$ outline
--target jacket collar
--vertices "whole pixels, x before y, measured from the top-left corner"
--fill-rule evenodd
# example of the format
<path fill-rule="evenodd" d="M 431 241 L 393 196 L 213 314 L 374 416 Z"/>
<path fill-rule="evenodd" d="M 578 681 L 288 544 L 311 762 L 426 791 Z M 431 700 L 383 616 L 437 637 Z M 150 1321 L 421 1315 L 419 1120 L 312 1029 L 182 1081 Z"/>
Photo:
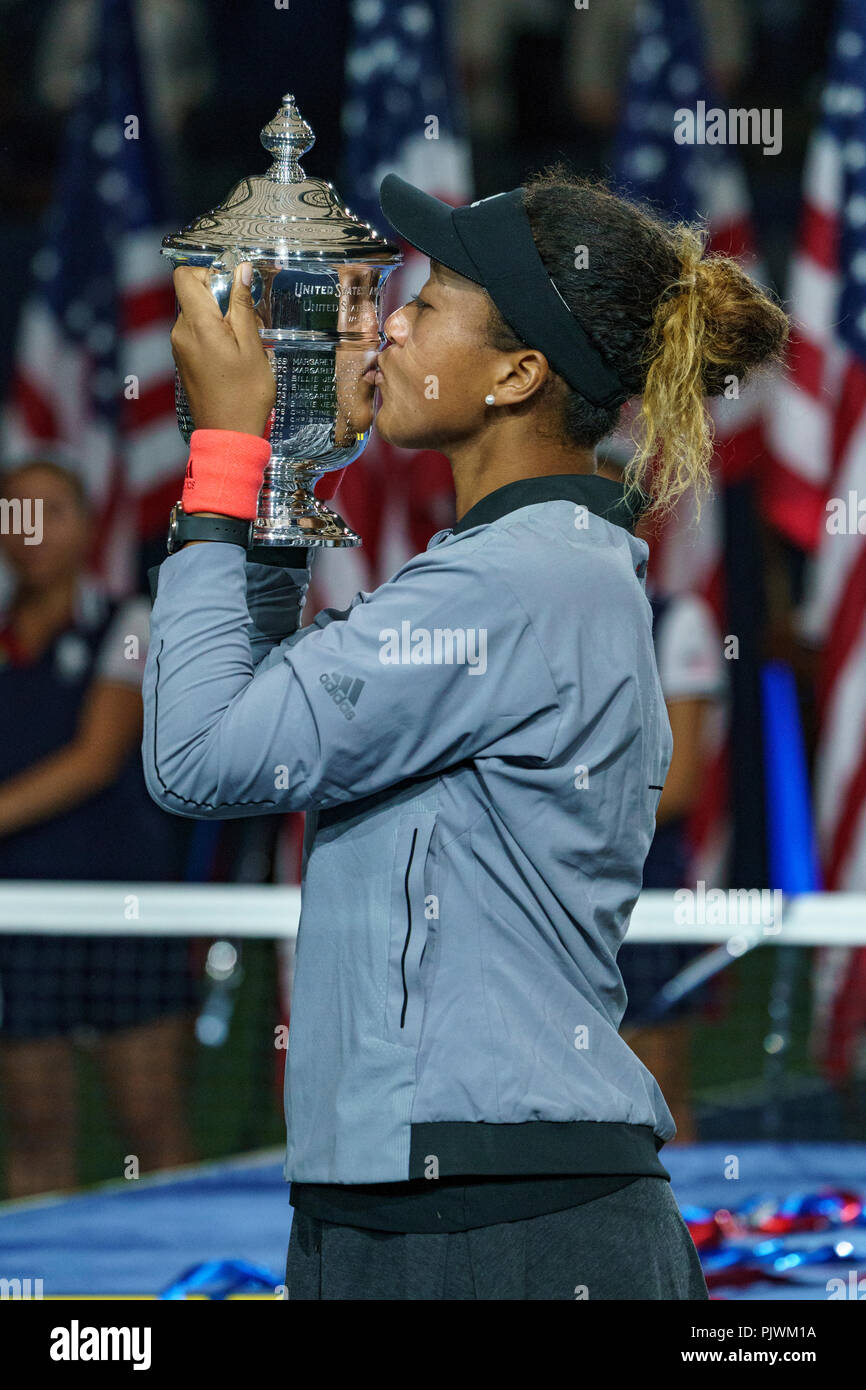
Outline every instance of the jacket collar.
<path fill-rule="evenodd" d="M 588 510 L 633 533 L 638 517 L 651 500 L 643 493 L 626 505 L 623 484 L 597 474 L 557 474 L 531 477 L 510 482 L 498 488 L 481 499 L 470 508 L 451 530 L 454 535 L 476 526 L 487 524 L 516 509 L 549 500 L 569 500 L 585 506 Z"/>

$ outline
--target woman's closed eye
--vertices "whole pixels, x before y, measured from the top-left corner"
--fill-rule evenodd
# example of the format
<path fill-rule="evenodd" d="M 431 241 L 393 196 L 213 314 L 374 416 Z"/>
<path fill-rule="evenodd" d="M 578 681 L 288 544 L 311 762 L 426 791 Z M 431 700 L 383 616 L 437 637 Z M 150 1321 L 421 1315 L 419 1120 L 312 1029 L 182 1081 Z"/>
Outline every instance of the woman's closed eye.
<path fill-rule="evenodd" d="M 420 295 L 416 294 L 409 299 L 408 303 L 420 309 L 423 309 L 431 307 Z"/>

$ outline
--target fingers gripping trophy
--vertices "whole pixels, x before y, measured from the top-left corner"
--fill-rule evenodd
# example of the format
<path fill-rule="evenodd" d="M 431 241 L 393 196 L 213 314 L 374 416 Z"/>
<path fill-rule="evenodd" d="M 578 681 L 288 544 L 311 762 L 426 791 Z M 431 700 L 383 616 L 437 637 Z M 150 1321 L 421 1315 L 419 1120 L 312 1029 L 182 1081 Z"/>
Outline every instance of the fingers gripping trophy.
<path fill-rule="evenodd" d="M 381 292 L 391 270 L 403 260 L 400 250 L 346 210 L 329 181 L 307 177 L 298 160 L 314 145 L 314 134 L 288 93 L 275 116 L 260 132 L 261 143 L 274 157 L 267 172 L 240 180 L 222 204 L 162 241 L 162 253 L 177 266 L 208 267 L 209 287 L 223 314 L 227 311 L 235 267 L 246 260 L 253 268 L 251 291 L 260 335 L 276 380 L 276 398 L 266 432 L 271 452 L 259 498 L 250 547 L 256 559 L 280 565 L 296 546 L 357 546 L 362 539 L 312 493 L 316 482 L 326 472 L 341 469 L 356 460 L 366 447 L 374 418 L 376 358 L 384 342 L 380 328 Z M 196 425 L 178 372 L 175 389 L 179 427 L 187 444 Z"/>

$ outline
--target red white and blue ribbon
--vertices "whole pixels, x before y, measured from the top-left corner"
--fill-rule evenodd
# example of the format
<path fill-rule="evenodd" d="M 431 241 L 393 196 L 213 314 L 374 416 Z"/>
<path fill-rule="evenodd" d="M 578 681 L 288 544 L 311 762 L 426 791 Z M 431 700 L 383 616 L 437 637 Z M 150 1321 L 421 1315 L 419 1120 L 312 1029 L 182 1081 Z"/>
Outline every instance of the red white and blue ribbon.
<path fill-rule="evenodd" d="M 700 1257 L 709 1288 L 725 1285 L 744 1285 L 754 1282 L 793 1282 L 792 1273 L 806 1266 L 844 1263 L 850 1267 L 858 1260 L 857 1247 L 848 1236 L 858 1230 L 866 1230 L 866 1210 L 862 1196 L 850 1190 L 827 1187 L 816 1192 L 794 1193 L 782 1199 L 766 1194 L 757 1195 L 733 1209 L 686 1206 L 681 1210 Z M 817 1244 L 801 1238 L 827 1232 L 828 1240 Z M 859 1243 L 859 1258 L 866 1274 L 866 1241 Z"/>

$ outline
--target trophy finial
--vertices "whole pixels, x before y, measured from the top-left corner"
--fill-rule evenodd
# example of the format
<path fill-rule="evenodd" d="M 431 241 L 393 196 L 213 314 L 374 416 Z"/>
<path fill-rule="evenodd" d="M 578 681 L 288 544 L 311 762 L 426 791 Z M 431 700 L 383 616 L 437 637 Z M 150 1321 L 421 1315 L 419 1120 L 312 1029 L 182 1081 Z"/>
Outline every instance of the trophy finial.
<path fill-rule="evenodd" d="M 311 149 L 315 141 L 315 136 L 311 127 L 299 112 L 293 94 L 287 93 L 282 98 L 280 108 L 274 117 L 260 132 L 261 143 L 274 157 L 274 162 L 266 175 L 268 179 L 280 183 L 302 183 L 306 177 L 299 161 L 300 157 Z"/>

